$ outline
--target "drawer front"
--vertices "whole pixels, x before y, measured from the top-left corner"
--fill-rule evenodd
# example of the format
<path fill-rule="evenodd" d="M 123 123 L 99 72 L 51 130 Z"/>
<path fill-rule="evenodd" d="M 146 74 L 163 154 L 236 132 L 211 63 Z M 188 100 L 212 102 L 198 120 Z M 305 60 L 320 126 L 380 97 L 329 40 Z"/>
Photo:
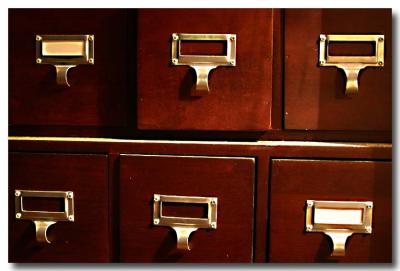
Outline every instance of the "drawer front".
<path fill-rule="evenodd" d="M 127 56 L 131 51 L 127 46 L 128 35 L 134 40 L 134 36 L 127 33 L 127 27 L 128 21 L 126 11 L 121 10 L 59 9 L 10 9 L 9 14 L 9 48 L 10 78 L 9 101 L 10 125 L 19 126 L 108 126 L 124 126 L 127 122 L 127 114 L 128 106 L 134 107 L 134 101 L 129 106 L 126 92 L 127 76 Z M 94 35 L 94 65 L 79 65 L 68 70 L 68 81 L 71 86 L 58 85 L 56 81 L 56 69 L 53 65 L 37 64 L 35 52 L 36 44 L 35 35 Z"/>
<path fill-rule="evenodd" d="M 107 155 L 85 155 L 22 153 L 10 153 L 9 160 L 9 254 L 10 262 L 106 262 L 110 260 L 108 216 L 108 184 Z M 73 193 L 72 203 L 68 202 L 69 208 L 73 203 L 73 221 L 67 221 L 59 220 L 47 229 L 47 238 L 50 243 L 36 240 L 35 225 L 33 221 L 24 219 L 24 212 L 20 219 L 16 218 L 15 200 L 17 191 L 23 194 L 25 190 L 32 191 L 69 191 Z M 64 211 L 64 203 L 62 198 L 36 197 L 29 197 L 22 194 L 23 209 L 31 211 Z M 34 221 L 44 221 L 43 218 L 35 217 Z M 39 237 L 44 238 L 43 233 Z"/>
<path fill-rule="evenodd" d="M 272 9 L 266 9 L 212 9 L 171 9 L 167 10 L 139 10 L 139 18 L 138 97 L 138 127 L 141 129 L 237 131 L 263 131 L 268 129 L 270 125 L 272 63 Z M 212 70 L 208 77 L 209 93 L 202 96 L 196 96 L 196 84 L 198 77 L 193 69 L 187 65 L 172 65 L 171 54 L 172 33 L 199 34 L 236 34 L 236 59 L 235 66 L 221 66 Z M 182 41 L 181 48 L 181 55 L 225 55 L 224 42 L 198 42 Z"/>
<path fill-rule="evenodd" d="M 253 158 L 176 156 L 150 155 L 121 155 L 120 186 L 120 258 L 121 262 L 248 262 L 252 261 L 254 160 Z M 193 197 L 210 197 L 217 200 L 216 214 L 217 214 L 215 229 L 207 228 L 199 228 L 190 235 L 189 242 L 190 251 L 186 249 L 177 249 L 177 236 L 172 227 L 155 225 L 153 221 L 154 194 Z M 207 216 L 207 208 L 199 210 L 196 206 L 180 204 L 164 205 L 163 215 L 177 217 L 193 217 L 197 218 Z"/>
<path fill-rule="evenodd" d="M 308 160 L 274 159 L 272 163 L 270 221 L 270 248 L 269 257 L 271 262 L 391 262 L 392 249 L 391 220 L 392 209 L 391 188 L 391 162 Z M 346 239 L 345 256 L 331 257 L 332 247 L 332 241 L 322 232 L 306 232 L 306 204 L 306 200 L 329 201 L 363 201 L 372 202 L 373 206 L 372 221 L 372 234 L 355 233 Z M 338 221 L 342 216 L 336 214 L 334 220 Z M 314 222 L 317 219 L 314 212 Z M 348 223 L 348 219 L 342 223 Z M 347 226 L 338 226 L 342 228 Z"/>
<path fill-rule="evenodd" d="M 391 131 L 391 110 L 392 55 L 391 46 L 392 42 L 391 31 L 392 20 L 390 9 L 290 9 L 285 11 L 285 128 L 303 130 L 364 130 Z M 344 71 L 335 67 L 325 67 L 318 65 L 320 34 L 369 35 L 384 35 L 384 67 L 367 67 L 358 74 L 358 93 L 353 95 L 345 95 L 346 77 Z M 362 55 L 375 55 L 373 44 L 364 42 L 347 44 L 342 42 L 329 46 L 331 55 L 347 56 Z"/>

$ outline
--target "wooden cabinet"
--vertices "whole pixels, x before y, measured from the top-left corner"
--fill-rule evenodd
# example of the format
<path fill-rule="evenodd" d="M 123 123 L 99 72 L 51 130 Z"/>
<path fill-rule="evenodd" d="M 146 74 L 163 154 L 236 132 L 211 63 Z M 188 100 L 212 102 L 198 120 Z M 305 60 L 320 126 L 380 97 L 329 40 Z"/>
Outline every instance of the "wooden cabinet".
<path fill-rule="evenodd" d="M 61 154 L 31 153 L 11 152 L 9 158 L 9 257 L 10 262 L 110 262 L 109 230 L 108 221 L 109 217 L 108 194 L 108 180 L 107 155 Z M 47 231 L 47 238 L 51 243 L 36 241 L 35 226 L 32 220 L 24 220 L 16 218 L 15 204 L 16 192 L 21 190 L 36 191 L 68 191 L 73 193 L 74 221 L 60 221 L 49 227 Z M 22 197 L 22 209 L 37 212 L 44 211 L 60 212 L 64 210 L 64 203 L 62 198 L 36 197 Z"/>
<path fill-rule="evenodd" d="M 390 9 L 290 9 L 285 11 L 284 21 L 285 33 L 285 77 L 284 98 L 285 108 L 284 123 L 285 129 L 308 130 L 344 130 L 391 131 L 392 82 L 391 29 L 392 22 Z M 319 56 L 319 44 L 320 34 L 346 34 L 356 35 L 367 34 L 384 35 L 384 67 L 368 67 L 362 70 L 358 76 L 359 91 L 356 95 L 345 95 L 346 79 L 344 72 L 336 67 L 323 67 L 318 64 Z M 375 43 L 367 42 L 332 42 L 330 49 L 331 54 L 342 56 L 360 56 L 376 55 Z"/>
<path fill-rule="evenodd" d="M 392 187 L 391 182 L 392 17 L 390 9 L 9 9 L 9 218 L 9 262 L 180 262 L 185 263 L 252 262 L 391 262 Z M 347 240 L 345 257 L 330 257 L 331 243 L 322 232 L 313 232 L 304 216 L 318 207 L 306 207 L 307 200 L 343 202 L 371 202 L 373 206 L 371 233 L 355 233 Z M 49 243 L 43 242 L 49 218 L 39 225 L 37 242 L 34 222 L 22 210 L 58 212 L 61 220 L 47 229 Z M 68 71 L 69 86 L 57 84 L 56 67 L 42 62 L 62 58 L 60 70 L 74 59 L 83 57 L 86 62 Z M 62 42 L 71 53 L 50 50 L 55 43 L 44 43 L 50 35 L 85 35 L 84 43 Z M 345 42 L 349 35 L 373 35 L 375 39 L 359 42 Z M 331 66 L 333 57 L 344 59 L 347 75 L 337 66 Z M 342 35 L 339 42 L 320 35 Z M 366 58 L 377 65 L 362 67 Z M 70 216 L 72 197 L 74 201 L 74 214 Z M 93 51 L 80 48 L 86 43 Z M 355 81 L 355 73 L 362 68 Z M 58 195 L 55 200 L 47 195 Z"/>
<path fill-rule="evenodd" d="M 391 162 L 379 161 L 352 161 L 293 159 L 273 159 L 271 169 L 270 242 L 269 261 L 274 262 L 392 262 L 392 217 Z M 346 242 L 345 256 L 339 257 L 331 257 L 332 247 L 332 241 L 322 232 L 307 232 L 305 223 L 306 205 L 306 200 L 341 201 L 369 201 L 373 202 L 372 234 L 353 234 Z M 345 229 L 350 225 L 337 226 Z M 339 216 L 333 220 L 339 221 Z"/>
<path fill-rule="evenodd" d="M 120 261 L 125 262 L 252 262 L 253 222 L 254 182 L 255 158 L 198 156 L 150 155 L 128 155 L 122 154 L 120 161 Z M 177 250 L 177 237 L 172 227 L 166 226 L 157 226 L 153 221 L 153 202 L 155 194 L 160 195 L 187 197 L 207 197 L 216 199 L 216 228 L 200 228 L 191 234 L 189 243 L 190 249 Z M 205 218 L 211 209 L 203 204 L 161 203 L 162 212 L 165 216 L 176 217 Z M 189 228 L 196 227 L 188 223 Z"/>
<path fill-rule="evenodd" d="M 9 114 L 10 135 L 25 136 L 71 136 L 155 139 L 216 140 L 293 140 L 391 142 L 391 98 L 392 64 L 391 9 L 147 9 L 35 9 L 10 9 L 9 14 L 10 65 Z M 359 92 L 354 95 L 346 95 L 346 75 L 338 67 L 326 67 L 319 64 L 319 39 L 321 34 L 332 35 L 383 35 L 384 52 L 382 67 L 364 67 L 358 76 Z M 94 35 L 94 59 L 92 65 L 79 65 L 68 72 L 69 87 L 57 85 L 55 66 L 36 63 L 35 51 L 36 35 L 78 35 Z M 377 55 L 376 49 L 371 42 L 331 42 L 329 52 L 338 56 Z M 207 85 L 209 91 L 200 90 Z"/>

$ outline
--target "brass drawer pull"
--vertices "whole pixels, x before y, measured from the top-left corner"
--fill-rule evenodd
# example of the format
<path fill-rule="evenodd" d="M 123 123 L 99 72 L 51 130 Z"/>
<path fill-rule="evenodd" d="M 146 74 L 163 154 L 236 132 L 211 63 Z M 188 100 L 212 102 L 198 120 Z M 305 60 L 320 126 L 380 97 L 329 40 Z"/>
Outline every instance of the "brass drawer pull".
<path fill-rule="evenodd" d="M 346 88 L 345 93 L 346 95 L 358 93 L 358 75 L 361 70 L 367 67 L 384 67 L 384 35 L 328 35 L 320 34 L 319 51 L 319 66 L 335 66 L 345 72 L 347 80 L 346 81 Z M 375 56 L 333 56 L 329 54 L 329 42 L 375 42 Z"/>
<path fill-rule="evenodd" d="M 59 221 L 74 222 L 74 196 L 73 192 L 69 191 L 43 191 L 21 190 L 15 190 L 15 216 L 17 220 L 31 220 L 34 222 L 36 231 L 36 240 L 39 242 L 43 242 L 52 243 L 48 240 L 46 232 L 48 228 L 52 225 Z M 50 198 L 60 198 L 64 199 L 64 212 L 35 211 L 30 211 L 24 210 L 23 205 L 23 197 Z"/>
<path fill-rule="evenodd" d="M 94 65 L 94 35 L 36 35 L 36 64 L 49 64 L 55 66 L 57 75 L 57 84 L 69 86 L 67 75 L 69 69 L 77 66 L 78 65 L 87 64 Z"/>
<path fill-rule="evenodd" d="M 322 232 L 331 238 L 333 243 L 333 247 L 332 256 L 345 256 L 345 245 L 348 237 L 355 233 L 372 234 L 372 225 L 373 203 L 368 201 L 364 202 L 354 201 L 326 201 L 306 200 L 306 232 Z"/>
<path fill-rule="evenodd" d="M 200 228 L 209 229 L 217 229 L 217 206 L 218 202 L 217 198 L 211 197 L 200 197 L 178 196 L 164 195 L 154 194 L 153 201 L 153 225 L 158 226 L 169 226 L 175 230 L 177 237 L 177 249 L 190 250 L 189 239 L 190 234 Z M 162 206 L 163 202 L 171 203 L 194 204 L 208 204 L 208 218 L 192 218 L 178 217 L 162 216 Z"/>
<path fill-rule="evenodd" d="M 211 70 L 219 66 L 236 66 L 236 34 L 194 34 L 172 33 L 172 47 L 171 45 L 172 52 L 171 59 L 172 65 L 187 65 L 191 67 L 195 70 L 197 78 L 196 83 L 196 90 L 191 94 L 194 96 L 202 96 L 209 93 L 208 79 L 209 73 Z M 226 55 L 222 56 L 206 55 L 181 55 L 181 40 L 186 41 L 226 41 L 227 45 L 227 50 Z"/>

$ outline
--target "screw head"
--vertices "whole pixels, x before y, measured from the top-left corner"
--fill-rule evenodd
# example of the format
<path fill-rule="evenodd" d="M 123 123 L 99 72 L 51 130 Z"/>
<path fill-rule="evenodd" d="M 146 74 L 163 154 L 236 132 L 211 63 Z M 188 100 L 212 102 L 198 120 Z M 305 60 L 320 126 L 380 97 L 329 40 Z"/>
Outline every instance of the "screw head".
<path fill-rule="evenodd" d="M 160 200 L 160 196 L 159 195 L 155 195 L 154 197 L 154 201 L 157 202 Z"/>
<path fill-rule="evenodd" d="M 71 199 L 72 197 L 73 199 L 73 192 L 68 192 L 67 194 L 67 198 Z"/>
<path fill-rule="evenodd" d="M 215 201 L 214 199 L 210 201 L 211 206 L 212 205 L 216 205 L 216 199 Z"/>
<path fill-rule="evenodd" d="M 68 220 L 71 221 L 75 220 L 74 219 L 74 217 L 75 216 L 72 215 L 68 216 Z"/>
<path fill-rule="evenodd" d="M 89 35 L 89 38 L 88 36 L 89 41 L 93 41 L 94 39 L 94 35 Z"/>
<path fill-rule="evenodd" d="M 325 41 L 326 40 L 325 36 L 320 36 L 320 41 Z"/>
<path fill-rule="evenodd" d="M 36 63 L 40 64 L 42 61 L 42 59 L 38 58 L 36 59 Z"/>
<path fill-rule="evenodd" d="M 21 213 L 16 213 L 16 218 L 19 219 L 21 218 Z"/>
<path fill-rule="evenodd" d="M 325 62 L 326 61 L 322 60 L 318 62 L 321 64 L 324 64 Z"/>
<path fill-rule="evenodd" d="M 370 226 L 366 226 L 365 228 L 367 232 L 370 232 L 368 233 L 372 232 L 372 228 Z"/>
<path fill-rule="evenodd" d="M 366 207 L 369 209 L 372 208 L 372 204 L 368 204 Z"/>
<path fill-rule="evenodd" d="M 15 191 L 15 196 L 17 196 L 17 197 L 21 195 L 21 192 L 18 190 Z"/>
<path fill-rule="evenodd" d="M 232 65 L 235 65 L 235 61 L 233 60 L 232 59 L 229 63 Z"/>
<path fill-rule="evenodd" d="M 313 206 L 313 202 L 309 201 L 307 203 L 307 207 L 312 207 Z"/>
<path fill-rule="evenodd" d="M 89 63 L 92 64 L 94 63 L 94 59 L 93 58 L 89 58 Z"/>
<path fill-rule="evenodd" d="M 236 39 L 236 37 L 235 36 L 231 36 L 230 39 L 231 41 L 232 39 L 232 41 Z"/>
<path fill-rule="evenodd" d="M 381 42 L 385 40 L 384 39 L 383 37 L 379 37 L 378 40 L 379 41 Z"/>
<path fill-rule="evenodd" d="M 382 66 L 384 64 L 382 63 L 384 62 L 380 61 L 379 60 L 378 65 Z"/>
<path fill-rule="evenodd" d="M 172 39 L 174 40 L 178 40 L 179 38 L 180 37 L 176 34 L 172 34 Z"/>
<path fill-rule="evenodd" d="M 176 59 L 172 59 L 172 63 L 174 64 L 177 64 L 178 62 L 178 60 Z"/>
<path fill-rule="evenodd" d="M 42 37 L 38 35 L 36 35 L 36 41 L 38 41 L 42 40 Z"/>
<path fill-rule="evenodd" d="M 159 219 L 154 219 L 153 222 L 155 225 L 159 224 L 160 220 L 159 222 Z"/>
<path fill-rule="evenodd" d="M 215 229 L 216 227 L 216 223 L 214 222 L 211 223 L 211 228 Z"/>
<path fill-rule="evenodd" d="M 307 231 L 311 231 L 313 227 L 312 225 L 307 225 L 306 228 Z"/>

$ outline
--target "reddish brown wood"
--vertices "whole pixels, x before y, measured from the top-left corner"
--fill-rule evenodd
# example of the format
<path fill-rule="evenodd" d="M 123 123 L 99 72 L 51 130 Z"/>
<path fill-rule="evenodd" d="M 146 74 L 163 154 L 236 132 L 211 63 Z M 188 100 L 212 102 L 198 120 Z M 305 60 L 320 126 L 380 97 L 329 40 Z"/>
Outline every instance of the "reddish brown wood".
<path fill-rule="evenodd" d="M 182 141 L 145 141 L 123 140 L 85 141 L 70 141 L 66 140 L 62 141 L 43 140 L 39 141 L 31 140 L 9 140 L 9 151 L 28 151 L 33 152 L 44 151 L 48 152 L 103 153 L 113 152 L 114 153 L 136 153 L 159 154 L 196 155 L 216 155 L 251 156 L 258 155 L 265 153 L 272 157 L 308 157 L 352 159 L 391 159 L 392 155 L 392 144 L 346 143 L 329 143 L 307 142 L 241 142 L 233 142 L 229 143 L 212 141 L 195 143 Z"/>
<path fill-rule="evenodd" d="M 391 10 L 288 10 L 284 19 L 280 10 L 140 10 L 139 29 L 135 10 L 19 10 L 9 11 L 10 82 L 9 95 L 10 135 L 77 136 L 159 139 L 232 140 L 303 140 L 391 142 Z M 352 143 L 317 146 L 274 144 L 275 142 L 230 144 L 210 142 L 204 144 L 161 142 L 61 142 L 10 141 L 10 151 L 23 151 L 10 156 L 9 226 L 10 262 L 34 261 L 77 262 L 123 261 L 214 262 L 232 261 L 249 262 L 335 261 L 328 257 L 329 241 L 321 234 L 306 234 L 299 231 L 304 228 L 304 209 L 293 211 L 291 203 L 304 205 L 303 195 L 320 195 L 320 199 L 336 196 L 361 199 L 375 197 L 374 234 L 370 236 L 353 235 L 348 243 L 349 255 L 340 261 L 383 262 L 391 261 L 390 230 L 385 226 L 391 224 L 391 163 L 382 161 L 391 159 L 391 146 Z M 169 193 L 177 191 L 204 194 L 212 188 L 230 208 L 219 211 L 223 221 L 216 231 L 198 230 L 190 240 L 194 248 L 190 253 L 178 253 L 175 249 L 175 236 L 171 229 L 151 226 L 151 196 L 157 188 Z M 85 202 L 85 222 L 57 224 L 50 229 L 50 238 L 63 238 L 49 247 L 35 245 L 32 222 L 15 221 L 13 212 L 14 182 L 36 188 L 55 187 L 60 190 L 72 185 L 91 197 L 78 199 Z M 344 97 L 344 75 L 335 68 L 320 68 L 316 66 L 316 42 L 321 31 L 328 33 L 384 33 L 386 38 L 385 69 L 368 68 L 360 74 L 360 95 L 349 99 Z M 236 33 L 238 37 L 238 64 L 235 68 L 222 67 L 215 69 L 210 76 L 211 95 L 201 98 L 193 98 L 188 95 L 194 84 L 194 73 L 187 67 L 169 67 L 171 32 L 201 33 Z M 95 34 L 95 66 L 72 68 L 70 75 L 71 89 L 56 87 L 54 67 L 34 64 L 34 34 Z M 224 49 L 219 43 L 190 43 L 184 45 L 183 53 L 220 54 Z M 168 212 L 180 215 L 202 215 L 202 210 L 173 206 Z M 337 46 L 334 53 L 341 54 L 354 50 L 368 52 L 363 46 Z M 139 56 L 139 94 L 136 90 L 136 52 Z M 120 153 L 157 155 L 148 157 L 125 156 L 120 164 Z M 227 158 L 201 158 L 197 156 L 223 156 Z M 47 201 L 35 202 L 35 206 L 48 205 Z M 229 156 L 249 157 L 243 160 L 235 160 Z M 305 159 L 329 159 L 325 161 L 312 162 Z M 28 154 L 28 152 L 48 152 L 53 154 Z M 67 233 L 72 224 L 74 228 L 74 235 Z M 254 195 L 254 211 L 249 204 Z M 390 206 L 378 213 L 379 206 Z M 271 158 L 274 166 L 270 174 Z M 282 70 L 285 58 L 285 76 Z M 139 108 L 136 116 L 136 98 Z M 135 176 L 133 184 L 128 179 Z"/>
<path fill-rule="evenodd" d="M 14 126 L 27 125 L 41 125 L 74 127 L 79 126 L 105 126 L 118 127 L 132 125 L 130 113 L 135 111 L 135 102 L 130 97 L 135 88 L 127 77 L 135 73 L 135 47 L 127 46 L 136 39 L 135 33 L 136 29 L 127 26 L 135 23 L 135 11 L 129 11 L 118 9 L 10 9 L 9 14 L 9 49 L 10 80 L 9 95 L 9 123 Z M 35 38 L 36 34 L 93 34 L 95 38 L 94 52 L 95 62 L 93 66 L 83 65 L 70 69 L 68 77 L 71 87 L 57 86 L 55 68 L 50 65 L 38 65 L 35 61 Z"/>
<path fill-rule="evenodd" d="M 33 152 L 44 151 L 48 152 L 95 153 L 111 153 L 115 155 L 122 153 L 136 153 L 162 155 L 235 156 L 256 158 L 255 207 L 254 258 L 255 262 L 266 262 L 267 246 L 269 237 L 267 233 L 268 227 L 267 221 L 269 196 L 268 188 L 269 164 L 270 159 L 280 157 L 294 158 L 339 159 L 366 160 L 391 159 L 391 144 L 369 144 L 347 143 L 313 146 L 306 142 L 295 145 L 288 142 L 278 145 L 274 142 L 265 142 L 261 144 L 248 143 L 237 144 L 233 143 L 227 144 L 219 142 L 211 142 L 199 144 L 194 144 L 190 142 L 159 142 L 125 141 L 117 142 L 113 141 L 105 142 L 32 141 L 28 140 L 18 141 L 10 140 L 9 145 L 9 151 L 20 151 Z M 118 173 L 110 173 L 110 183 L 112 180 L 112 192 L 111 209 L 114 213 L 110 219 L 113 227 L 112 234 L 114 238 L 114 257 L 118 256 L 119 224 L 119 200 Z M 114 169 L 118 169 L 118 159 L 110 163 Z"/>
<path fill-rule="evenodd" d="M 241 10 L 227 9 L 179 9 L 167 10 L 139 10 L 139 20 L 138 95 L 138 125 L 139 129 L 162 130 L 204 130 L 227 131 L 264 131 L 270 128 L 272 84 L 272 9 L 245 9 Z M 187 66 L 171 66 L 171 33 L 208 33 L 237 34 L 237 67 L 219 67 L 212 71 L 209 77 L 210 94 L 203 97 L 196 97 L 190 96 L 191 89 L 195 88 L 195 73 Z"/>
<path fill-rule="evenodd" d="M 347 128 L 336 127 L 332 128 L 301 126 L 290 126 L 291 118 L 296 117 L 295 123 L 307 122 L 316 117 L 326 124 L 325 117 L 332 118 L 342 115 L 329 111 L 336 104 L 322 107 L 315 111 L 316 102 L 311 106 L 302 107 L 287 119 L 286 128 L 299 130 L 282 130 L 283 96 L 282 53 L 285 39 L 291 28 L 286 25 L 287 31 L 285 36 L 280 9 L 268 10 L 198 10 L 198 17 L 202 16 L 201 12 L 212 12 L 214 20 L 224 20 L 238 16 L 243 16 L 238 22 L 256 25 L 267 19 L 269 24 L 263 24 L 264 35 L 270 35 L 269 42 L 264 42 L 271 54 L 266 61 L 272 65 L 274 72 L 268 75 L 272 81 L 263 85 L 264 90 L 270 82 L 273 92 L 268 94 L 272 101 L 271 113 L 262 114 L 255 118 L 251 117 L 251 123 L 267 122 L 271 119 L 271 129 L 266 132 L 222 132 L 229 118 L 214 114 L 215 118 L 210 123 L 224 119 L 224 123 L 216 128 L 221 131 L 142 131 L 136 130 L 136 55 L 137 25 L 136 10 L 107 10 L 11 9 L 9 14 L 10 79 L 9 98 L 9 135 L 67 136 L 114 137 L 123 138 L 221 140 L 311 140 L 338 141 L 391 142 L 391 128 L 371 130 L 368 125 L 375 125 L 379 122 L 386 126 L 389 120 L 381 114 L 391 114 L 390 98 L 387 94 L 388 71 L 391 71 L 390 50 L 390 26 L 387 30 L 386 59 L 384 71 L 385 79 L 381 80 L 380 69 L 368 68 L 359 76 L 365 89 L 376 87 L 377 82 L 385 81 L 384 90 L 373 91 L 374 95 L 382 95 L 370 100 L 371 90 L 363 101 L 375 100 L 370 103 L 366 114 L 356 114 L 351 110 L 366 109 L 365 102 L 338 108 L 347 116 L 336 119 L 348 122 Z M 54 80 L 54 68 L 47 65 L 38 65 L 34 63 L 34 35 L 39 32 L 72 34 L 84 30 L 96 34 L 100 39 L 96 38 L 95 49 L 95 66 L 82 66 L 71 70 L 70 79 L 73 84 L 69 89 L 61 89 L 56 86 Z M 324 12 L 324 18 L 329 18 L 329 25 L 323 26 L 330 31 L 334 31 L 333 27 L 343 27 L 343 23 L 337 23 L 332 17 L 342 13 L 340 21 L 346 22 L 343 14 L 355 11 L 325 10 L 289 10 L 288 14 L 299 14 L 293 19 L 292 28 L 298 27 L 302 23 L 310 22 L 314 15 L 314 23 L 307 23 L 307 27 L 316 27 L 319 14 Z M 243 65 L 232 68 L 219 68 L 212 72 L 210 83 L 223 85 L 226 80 L 236 78 L 242 84 L 252 84 L 259 81 L 249 80 L 246 72 L 240 72 L 240 76 L 230 76 L 231 70 L 236 70 Z M 314 81 L 307 79 L 307 88 L 300 94 L 309 95 L 304 100 L 294 92 L 290 86 L 302 80 L 290 80 L 286 77 L 286 102 L 291 96 L 299 107 L 303 101 L 312 101 L 317 98 L 315 88 L 309 87 Z M 376 29 L 382 25 L 390 25 L 390 12 L 386 10 L 357 10 L 356 19 L 364 24 L 365 18 L 373 18 L 367 14 L 378 13 L 377 20 L 372 29 Z M 292 40 L 302 33 L 300 38 L 310 40 L 305 35 L 311 35 L 310 31 L 298 31 L 286 40 L 286 47 L 292 50 L 300 50 L 299 55 L 304 55 L 304 45 L 313 47 L 316 41 L 311 45 L 304 42 L 302 46 Z M 185 81 L 185 86 L 193 87 L 193 76 L 188 67 L 171 67 L 165 64 L 163 70 L 174 70 L 168 80 L 174 82 L 177 73 L 190 79 Z M 195 43 L 184 47 L 185 51 L 201 53 L 208 52 L 221 53 L 220 45 Z M 343 89 L 344 76 L 336 68 L 321 68 L 329 79 L 334 72 L 335 81 L 333 86 Z M 248 96 L 239 95 L 233 96 L 236 102 L 244 101 L 245 97 L 260 97 L 261 87 L 246 92 Z M 229 103 L 229 110 L 222 110 L 224 113 L 234 109 L 238 117 L 237 124 L 246 121 L 242 113 L 235 104 Z M 286 72 L 294 70 L 296 77 L 307 69 L 298 69 L 296 65 L 289 65 L 294 58 L 290 58 L 286 66 Z M 174 17 L 172 11 L 140 10 L 144 13 L 162 13 L 166 16 Z M 157 45 L 168 51 L 164 56 L 169 64 L 169 40 L 162 44 Z M 205 99 L 183 100 L 178 103 L 194 105 Z M 352 100 L 335 97 L 340 103 L 353 104 Z M 249 40 L 257 44 L 262 37 L 257 34 Z M 376 104 L 385 111 L 378 114 L 369 108 L 376 108 Z M 232 97 L 224 94 L 214 102 L 227 101 L 225 97 Z M 175 122 L 176 116 L 168 118 L 168 123 Z M 208 107 L 201 106 L 208 115 L 210 111 Z M 217 21 L 220 27 L 227 27 L 225 23 Z M 326 130 L 304 131 L 305 128 Z M 225 81 L 218 83 L 221 73 Z M 198 125 L 199 119 L 195 121 L 184 120 Z M 335 131 L 331 129 L 351 129 L 346 131 Z M 243 49 L 243 44 L 239 38 L 238 45 Z M 349 24 L 358 28 L 361 23 Z M 249 50 L 248 56 L 258 52 Z M 175 114 L 176 108 L 167 111 Z M 238 27 L 243 31 L 248 32 L 243 26 Z M 308 20 L 304 20 L 302 14 L 307 15 Z M 193 26 L 181 26 L 187 30 Z M 164 109 L 165 103 L 156 109 Z M 355 118 L 363 118 L 349 124 Z M 168 115 L 162 112 L 157 117 Z M 358 129 L 356 125 L 363 125 L 362 129 Z M 269 64 L 264 69 L 272 69 Z M 373 118 L 369 118 L 367 114 L 373 114 Z M 246 56 L 241 62 L 249 60 Z M 312 71 L 318 69 L 314 64 Z M 335 121 L 328 120 L 333 126 Z M 186 10 L 174 10 L 179 13 Z M 102 27 L 106 21 L 108 27 Z M 268 78 L 263 75 L 256 78 Z M 155 74 L 152 69 L 148 74 Z M 149 43 L 143 45 L 148 49 Z M 160 96 L 158 100 L 166 101 Z M 235 93 L 244 91 L 239 89 Z"/>
<path fill-rule="evenodd" d="M 198 157 L 176 156 L 159 156 L 125 155 L 121 157 L 120 187 L 120 210 L 121 214 L 120 233 L 121 261 L 126 262 L 252 262 L 253 226 L 254 159 L 248 158 Z M 152 226 L 152 206 L 154 194 L 190 196 L 210 196 L 218 198 L 218 217 L 216 230 L 199 229 L 191 235 L 190 243 L 192 247 L 191 251 L 177 251 L 176 246 L 176 235 L 170 227 Z M 197 212 L 191 215 L 199 215 Z"/>
<path fill-rule="evenodd" d="M 391 262 L 392 248 L 392 238 L 391 231 L 392 218 L 391 162 L 360 161 L 306 160 L 277 159 L 272 161 L 270 220 L 270 248 L 269 261 L 274 262 Z M 330 257 L 331 243 L 323 233 L 305 233 L 305 204 L 306 200 L 339 200 L 374 201 L 373 226 L 373 231 L 372 235 L 355 234 L 348 239 L 346 249 L 346 256 L 339 258 Z"/>
<path fill-rule="evenodd" d="M 284 38 L 284 30 L 283 17 L 284 11 L 280 9 L 273 9 L 273 68 L 272 87 L 273 87 L 272 96 L 271 124 L 273 129 L 277 129 L 282 130 L 283 124 L 283 114 L 282 116 L 283 108 L 283 75 L 284 71 L 283 66 Z"/>
<path fill-rule="evenodd" d="M 268 229 L 269 225 L 267 223 L 268 212 L 269 194 L 269 188 L 268 184 L 269 174 L 269 159 L 270 161 L 269 152 L 263 151 L 257 154 L 256 158 L 257 163 L 256 180 L 255 209 L 254 214 L 255 214 L 254 241 L 254 262 L 266 262 L 267 258 L 267 247 L 269 240 L 268 233 Z"/>
<path fill-rule="evenodd" d="M 109 232 L 108 219 L 109 215 L 108 208 L 107 155 L 59 154 L 20 153 L 11 153 L 9 157 L 9 253 L 9 262 L 110 262 Z M 58 222 L 50 227 L 48 231 L 48 238 L 53 242 L 49 244 L 41 244 L 36 241 L 34 222 L 26 220 L 15 220 L 14 191 L 15 189 L 28 190 L 61 191 L 74 191 L 75 221 L 71 223 L 67 222 Z M 47 210 L 46 206 L 42 204 L 41 209 Z"/>
<path fill-rule="evenodd" d="M 108 233 L 110 237 L 109 239 L 110 253 L 110 258 L 112 262 L 117 262 L 119 258 L 119 217 L 119 157 L 119 153 L 109 152 L 108 155 L 108 193 L 109 215 L 108 219 L 109 229 Z"/>
<path fill-rule="evenodd" d="M 391 131 L 391 102 L 392 62 L 391 45 L 392 41 L 391 34 L 391 26 L 392 22 L 390 9 L 290 9 L 285 11 L 285 129 L 312 130 L 362 130 Z M 317 66 L 318 56 L 318 43 L 320 34 L 385 34 L 385 63 L 383 68 L 368 67 L 359 74 L 359 94 L 352 97 L 345 96 L 345 76 L 343 72 L 335 67 L 321 67 Z"/>
<path fill-rule="evenodd" d="M 225 41 L 181 41 L 181 45 L 180 52 L 183 55 L 217 55 L 226 55 L 227 49 L 227 45 Z"/>
<path fill-rule="evenodd" d="M 333 56 L 373 56 L 376 54 L 375 51 L 375 42 L 330 42 L 329 49 L 329 54 Z"/>

